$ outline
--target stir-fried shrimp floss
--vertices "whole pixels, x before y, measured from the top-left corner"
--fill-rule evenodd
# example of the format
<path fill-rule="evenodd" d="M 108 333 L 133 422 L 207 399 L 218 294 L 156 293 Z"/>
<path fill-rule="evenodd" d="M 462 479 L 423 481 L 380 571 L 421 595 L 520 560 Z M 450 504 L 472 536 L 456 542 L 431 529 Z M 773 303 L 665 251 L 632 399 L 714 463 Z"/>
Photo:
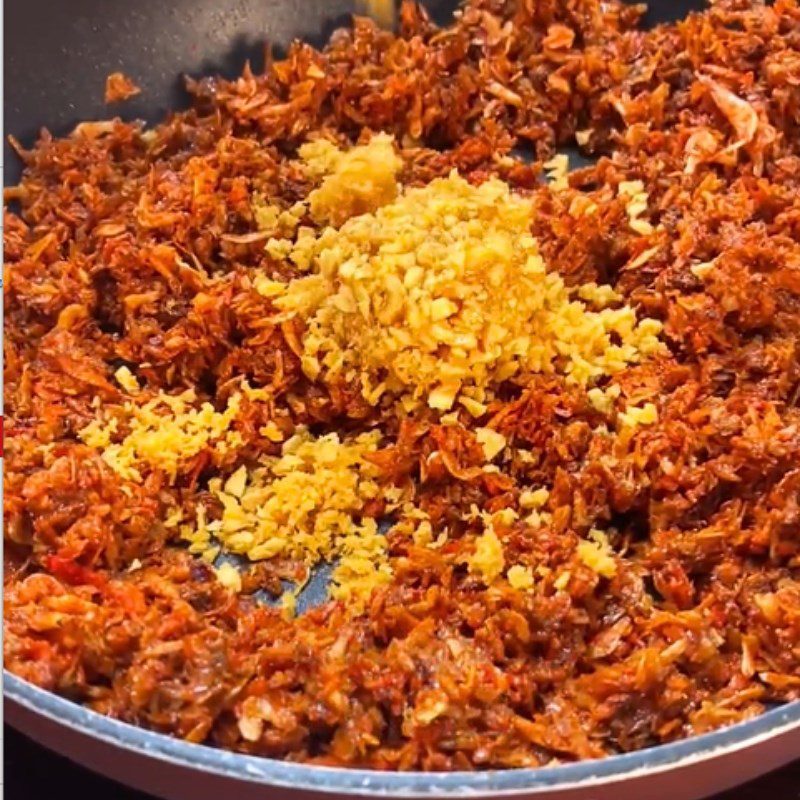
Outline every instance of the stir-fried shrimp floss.
<path fill-rule="evenodd" d="M 258 74 L 187 80 L 194 105 L 155 127 L 116 120 L 83 122 L 62 139 L 45 132 L 30 149 L 15 141 L 25 174 L 5 195 L 5 665 L 15 674 L 107 715 L 185 739 L 246 753 L 338 766 L 435 770 L 528 767 L 634 750 L 708 731 L 800 697 L 800 13 L 796 0 L 721 0 L 675 24 L 643 29 L 644 8 L 611 0 L 468 0 L 447 28 L 436 28 L 420 5 L 403 2 L 396 35 L 361 17 L 320 51 L 300 42 Z M 303 590 L 319 568 L 332 573 L 326 602 L 308 609 Z M 570 146 L 596 161 L 571 172 L 561 149 Z"/>

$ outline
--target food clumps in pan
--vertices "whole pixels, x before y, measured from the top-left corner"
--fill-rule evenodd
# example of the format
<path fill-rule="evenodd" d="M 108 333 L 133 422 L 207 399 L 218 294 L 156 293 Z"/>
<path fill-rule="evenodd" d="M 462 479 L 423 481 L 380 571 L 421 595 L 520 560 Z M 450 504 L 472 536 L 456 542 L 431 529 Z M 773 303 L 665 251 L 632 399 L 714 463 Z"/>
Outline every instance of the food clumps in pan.
<path fill-rule="evenodd" d="M 411 412 L 420 402 L 443 412 L 462 405 L 476 418 L 483 415 L 498 386 L 518 374 L 561 372 L 568 380 L 585 386 L 658 352 L 661 323 L 654 319 L 637 320 L 634 309 L 623 304 L 610 286 L 591 285 L 570 290 L 558 274 L 548 270 L 531 231 L 534 209 L 530 198 L 512 193 L 507 185 L 494 177 L 474 186 L 454 172 L 423 187 L 398 190 L 384 172 L 364 170 L 339 184 L 343 199 L 330 205 L 343 209 L 345 197 L 358 197 L 375 211 L 353 215 L 338 227 L 327 225 L 320 231 L 301 226 L 294 241 L 269 239 L 266 252 L 292 261 L 305 274 L 283 286 L 271 280 L 261 286 L 287 318 L 300 317 L 304 327 L 302 367 L 309 380 L 356 382 L 369 405 L 377 405 L 385 397 L 398 399 L 404 412 Z M 322 191 L 330 197 L 341 174 L 336 172 L 310 193 L 312 215 Z M 341 156 L 346 163 L 366 162 L 372 143 Z M 378 162 L 384 165 L 395 157 L 391 150 Z"/>
<path fill-rule="evenodd" d="M 115 72 L 108 75 L 106 79 L 104 99 L 107 104 L 117 103 L 125 101 L 141 93 L 141 88 L 128 76 L 121 72 Z"/>
<path fill-rule="evenodd" d="M 315 764 L 394 770 L 472 770 L 535 767 L 652 747 L 753 717 L 770 705 L 800 699 L 799 392 L 800 290 L 800 163 L 796 143 L 800 16 L 793 1 L 722 0 L 678 23 L 644 30 L 641 7 L 608 0 L 558 0 L 547 4 L 468 1 L 447 28 L 436 27 L 420 5 L 402 3 L 397 34 L 359 17 L 319 51 L 300 42 L 258 74 L 190 79 L 193 106 L 150 128 L 119 120 L 84 122 L 63 138 L 45 133 L 28 149 L 13 141 L 25 167 L 21 182 L 5 192 L 4 658 L 11 672 L 119 720 L 228 750 Z"/>

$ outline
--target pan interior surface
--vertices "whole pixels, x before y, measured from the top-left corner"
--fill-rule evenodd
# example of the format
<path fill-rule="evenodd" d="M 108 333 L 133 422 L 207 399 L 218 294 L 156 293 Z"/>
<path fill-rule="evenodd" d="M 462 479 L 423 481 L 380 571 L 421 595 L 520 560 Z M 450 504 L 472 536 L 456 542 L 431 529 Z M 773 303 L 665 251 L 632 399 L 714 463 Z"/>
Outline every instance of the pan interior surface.
<path fill-rule="evenodd" d="M 142 0 L 133 4 L 104 0 L 80 0 L 54 4 L 46 0 L 6 3 L 5 131 L 29 146 L 43 125 L 57 135 L 66 134 L 79 120 L 102 119 L 118 113 L 125 119 L 142 119 L 151 124 L 187 104 L 181 76 L 215 74 L 234 77 L 249 58 L 257 69 L 263 62 L 263 41 L 282 47 L 297 37 L 319 46 L 360 7 L 347 0 L 191 0 Z M 443 796 L 475 793 L 505 795 L 543 787 L 557 788 L 604 781 L 637 771 L 666 769 L 685 760 L 710 757 L 714 752 L 738 748 L 800 726 L 800 701 L 771 710 L 756 719 L 684 741 L 592 762 L 505 772 L 431 774 L 427 773 L 385 774 L 365 770 L 313 767 L 242 755 L 184 742 L 111 720 L 30 685 L 7 672 L 4 689 L 9 699 L 28 709 L 117 746 L 240 780 L 312 791 L 385 796 Z M 119 70 L 132 75 L 144 90 L 138 97 L 111 113 L 101 100 L 104 76 Z M 647 21 L 652 24 L 678 19 L 704 6 L 695 0 L 651 1 Z M 6 143 L 4 185 L 17 184 L 21 165 Z M 428 5 L 436 21 L 446 21 L 456 5 L 448 0 L 432 0 Z M 323 567 L 306 596 L 310 606 L 324 598 L 326 573 Z"/>

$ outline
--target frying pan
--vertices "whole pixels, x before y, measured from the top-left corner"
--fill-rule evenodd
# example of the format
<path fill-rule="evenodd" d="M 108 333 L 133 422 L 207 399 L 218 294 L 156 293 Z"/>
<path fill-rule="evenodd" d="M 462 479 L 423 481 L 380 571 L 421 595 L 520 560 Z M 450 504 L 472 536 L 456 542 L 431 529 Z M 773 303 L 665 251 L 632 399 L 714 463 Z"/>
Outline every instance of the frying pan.
<path fill-rule="evenodd" d="M 693 800 L 738 784 L 788 762 L 800 754 L 800 702 L 773 709 L 759 718 L 692 739 L 601 760 L 543 768 L 476 773 L 386 773 L 318 767 L 247 756 L 191 744 L 109 719 L 7 674 L 4 678 L 6 720 L 39 742 L 91 768 L 144 791 L 171 799 L 215 800 L 234 793 L 238 800 L 253 798 L 323 798 L 331 795 L 393 797 L 503 796 L 589 800 L 636 798 L 651 800 Z M 248 58 L 259 67 L 265 39 L 279 47 L 298 37 L 319 45 L 357 9 L 351 0 L 47 0 L 5 0 L 5 131 L 29 146 L 43 125 L 56 134 L 66 134 L 78 121 L 105 118 L 114 113 L 155 123 L 170 109 L 186 106 L 181 75 L 213 73 L 234 77 Z M 121 69 L 143 87 L 142 94 L 111 113 L 102 101 L 105 76 Z M 646 24 L 676 19 L 702 4 L 699 0 L 652 0 Z M 6 144 L 4 151 L 4 183 L 11 186 L 19 179 L 20 165 Z M 446 0 L 429 0 L 427 6 L 436 21 L 446 22 L 455 4 Z"/>

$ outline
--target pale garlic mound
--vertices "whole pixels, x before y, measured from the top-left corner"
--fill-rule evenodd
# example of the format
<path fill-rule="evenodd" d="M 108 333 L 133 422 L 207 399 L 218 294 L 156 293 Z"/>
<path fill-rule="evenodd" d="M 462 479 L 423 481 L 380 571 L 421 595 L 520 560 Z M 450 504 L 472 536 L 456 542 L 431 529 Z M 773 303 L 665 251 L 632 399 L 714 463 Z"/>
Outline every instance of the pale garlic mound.
<path fill-rule="evenodd" d="M 134 399 L 125 401 L 116 414 L 102 413 L 78 433 L 83 443 L 101 450 L 102 459 L 123 478 L 141 483 L 145 473 L 156 469 L 161 470 L 173 484 L 189 462 L 204 449 L 211 448 L 219 457 L 242 444 L 241 434 L 233 427 L 240 409 L 241 395 L 234 392 L 222 411 L 217 411 L 210 402 L 198 403 L 194 388 L 177 395 L 161 392 L 141 404 Z M 139 387 L 132 375 L 123 373 L 117 377 L 130 388 Z"/>
<path fill-rule="evenodd" d="M 363 514 L 365 505 L 379 495 L 375 469 L 365 457 L 376 449 L 380 436 L 378 432 L 363 433 L 351 439 L 342 439 L 334 433 L 315 438 L 303 427 L 282 445 L 281 456 L 266 456 L 252 468 L 241 467 L 224 481 L 216 477 L 209 482 L 209 490 L 222 506 L 221 518 L 208 522 L 203 509 L 195 522 L 183 526 L 182 535 L 190 544 L 190 551 L 214 558 L 221 547 L 227 552 L 242 555 L 253 561 L 286 557 L 304 562 L 311 567 L 322 561 L 336 562 L 332 577 L 331 598 L 348 600 L 357 607 L 375 588 L 390 579 L 386 538 L 379 532 L 376 520 Z"/>
<path fill-rule="evenodd" d="M 385 172 L 395 167 L 376 153 L 387 146 L 385 137 L 379 143 L 353 148 L 344 163 L 331 155 L 331 145 L 315 143 L 312 162 L 317 170 L 334 169 L 315 192 L 324 192 L 326 206 L 336 206 L 331 192 L 340 191 L 342 208 L 349 193 L 347 182 L 337 183 L 337 172 L 343 163 L 363 169 L 374 157 L 381 179 L 375 183 L 380 208 L 348 217 L 339 227 L 300 228 L 295 239 L 270 240 L 266 248 L 276 257 L 287 257 L 308 274 L 284 284 L 261 276 L 255 287 L 273 300 L 282 317 L 299 316 L 306 323 L 301 366 L 311 380 L 357 382 L 366 401 L 377 405 L 385 396 L 397 400 L 408 411 L 422 404 L 444 411 L 462 405 L 478 417 L 500 383 L 522 372 L 564 374 L 569 382 L 587 386 L 659 351 L 660 321 L 638 318 L 611 287 L 589 284 L 572 290 L 558 274 L 548 271 L 531 232 L 533 204 L 496 178 L 474 187 L 454 172 L 423 187 L 403 189 L 392 199 Z"/>

